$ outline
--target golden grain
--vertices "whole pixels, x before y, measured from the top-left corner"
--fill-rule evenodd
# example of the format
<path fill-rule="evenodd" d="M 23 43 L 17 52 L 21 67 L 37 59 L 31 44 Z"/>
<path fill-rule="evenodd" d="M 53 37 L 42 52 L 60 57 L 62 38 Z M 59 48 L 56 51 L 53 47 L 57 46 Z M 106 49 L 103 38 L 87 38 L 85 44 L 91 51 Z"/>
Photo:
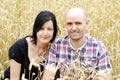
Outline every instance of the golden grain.
<path fill-rule="evenodd" d="M 119 74 L 120 74 L 120 63 L 119 65 L 120 59 L 120 16 L 119 10 L 120 6 L 120 0 L 80 0 L 36 0 L 12 0 L 14 1 L 6 0 L 0 0 L 1 5 L 0 6 L 0 60 L 0 76 L 3 76 L 3 72 L 2 71 L 6 69 L 9 65 L 8 58 L 8 50 L 11 45 L 18 39 L 25 36 L 26 35 L 31 34 L 32 30 L 33 23 L 36 16 L 41 10 L 49 10 L 53 12 L 54 12 L 57 17 L 58 23 L 59 29 L 60 27 L 61 32 L 58 37 L 62 37 L 63 35 L 67 34 L 65 27 L 65 17 L 66 13 L 69 9 L 74 7 L 78 7 L 82 8 L 86 10 L 87 15 L 91 21 L 91 23 L 89 27 L 88 28 L 87 33 L 100 40 L 105 44 L 107 49 L 108 49 L 109 53 L 113 68 L 113 75 L 115 76 Z"/>

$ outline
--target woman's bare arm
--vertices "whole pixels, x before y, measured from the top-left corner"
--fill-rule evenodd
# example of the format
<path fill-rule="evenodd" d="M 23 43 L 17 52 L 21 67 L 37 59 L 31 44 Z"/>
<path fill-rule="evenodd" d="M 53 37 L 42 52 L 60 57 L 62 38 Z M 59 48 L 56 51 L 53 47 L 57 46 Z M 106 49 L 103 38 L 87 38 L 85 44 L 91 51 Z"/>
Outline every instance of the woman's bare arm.
<path fill-rule="evenodd" d="M 21 64 L 12 59 L 10 61 L 10 80 L 20 80 L 20 74 L 21 68 Z"/>

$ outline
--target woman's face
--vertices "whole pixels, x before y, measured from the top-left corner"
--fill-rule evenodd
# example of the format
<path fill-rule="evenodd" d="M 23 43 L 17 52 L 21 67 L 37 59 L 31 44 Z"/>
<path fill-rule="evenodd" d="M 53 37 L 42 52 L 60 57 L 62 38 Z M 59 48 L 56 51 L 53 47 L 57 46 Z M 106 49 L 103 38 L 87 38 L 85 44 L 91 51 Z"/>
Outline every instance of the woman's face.
<path fill-rule="evenodd" d="M 45 22 L 39 31 L 37 33 L 37 42 L 39 42 L 45 44 L 50 42 L 50 41 L 53 37 L 54 30 L 53 23 L 50 19 L 48 22 L 47 20 L 46 24 Z"/>

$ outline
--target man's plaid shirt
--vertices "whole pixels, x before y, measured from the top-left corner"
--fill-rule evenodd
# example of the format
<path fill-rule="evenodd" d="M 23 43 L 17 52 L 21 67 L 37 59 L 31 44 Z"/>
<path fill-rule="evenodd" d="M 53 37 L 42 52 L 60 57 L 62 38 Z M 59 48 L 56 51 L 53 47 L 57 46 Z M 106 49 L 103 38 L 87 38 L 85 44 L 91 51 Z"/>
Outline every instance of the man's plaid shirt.
<path fill-rule="evenodd" d="M 85 36 L 86 38 L 85 42 L 83 46 L 77 50 L 73 48 L 70 42 L 70 40 L 69 36 L 66 36 L 58 40 L 52 45 L 50 50 L 49 52 L 49 56 L 47 61 L 46 68 L 51 64 L 54 63 L 55 65 L 59 64 L 57 63 L 62 60 L 64 64 L 65 64 L 69 65 L 70 63 L 71 62 L 76 60 L 74 59 L 79 59 L 79 63 L 80 65 L 78 66 L 81 66 L 81 64 L 85 66 L 86 68 L 95 67 L 93 66 L 98 66 L 98 71 L 107 70 L 105 69 L 109 69 L 113 70 L 112 69 L 110 62 L 109 55 L 104 45 L 101 41 L 98 41 L 97 39 L 90 37 L 92 36 L 87 35 Z"/>

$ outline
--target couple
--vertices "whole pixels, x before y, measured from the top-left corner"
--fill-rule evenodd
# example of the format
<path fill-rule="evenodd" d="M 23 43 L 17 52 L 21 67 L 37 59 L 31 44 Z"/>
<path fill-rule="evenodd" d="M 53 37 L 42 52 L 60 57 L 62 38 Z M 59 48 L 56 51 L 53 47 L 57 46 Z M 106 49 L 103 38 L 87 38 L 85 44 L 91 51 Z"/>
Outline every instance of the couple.
<path fill-rule="evenodd" d="M 5 72 L 5 76 L 4 77 L 9 80 L 21 80 L 22 74 L 25 73 L 25 78 L 30 80 L 32 79 L 33 80 L 37 77 L 38 73 L 38 67 L 32 66 L 31 70 L 29 70 L 29 66 L 32 61 L 39 64 L 40 63 L 45 63 L 45 65 L 41 65 L 39 66 L 42 72 L 44 69 L 43 78 L 42 80 L 51 80 L 52 76 L 55 76 L 55 75 L 54 72 L 48 69 L 52 63 L 52 65 L 56 65 L 60 62 L 59 61 L 63 60 L 63 63 L 67 63 L 73 61 L 80 56 L 79 58 L 79 62 L 82 63 L 86 61 L 86 57 L 88 58 L 89 64 L 84 67 L 90 68 L 91 67 L 97 66 L 97 72 L 99 72 L 107 70 L 111 70 L 106 76 L 106 80 L 112 80 L 112 69 L 108 53 L 103 43 L 100 41 L 90 36 L 85 34 L 85 32 L 90 22 L 89 21 L 86 16 L 85 11 L 79 8 L 73 8 L 67 13 L 66 18 L 66 27 L 68 34 L 66 36 L 55 41 L 54 41 L 56 37 L 58 32 L 58 28 L 56 18 L 54 14 L 52 12 L 48 11 L 41 11 L 36 18 L 35 22 L 34 23 L 33 32 L 31 36 L 27 36 L 21 39 L 20 39 L 14 44 L 12 46 L 9 50 L 10 66 Z M 58 77 L 63 76 L 61 71 L 62 67 L 59 67 L 58 74 L 60 70 L 60 74 L 55 77 Z"/>

